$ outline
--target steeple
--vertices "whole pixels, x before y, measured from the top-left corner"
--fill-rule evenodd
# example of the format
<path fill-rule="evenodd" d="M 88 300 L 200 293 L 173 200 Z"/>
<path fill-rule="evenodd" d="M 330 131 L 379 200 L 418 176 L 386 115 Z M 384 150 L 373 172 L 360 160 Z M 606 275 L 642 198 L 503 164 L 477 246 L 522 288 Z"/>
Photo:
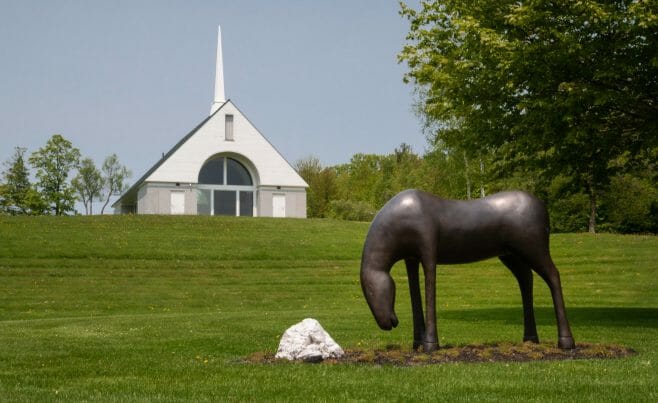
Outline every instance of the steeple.
<path fill-rule="evenodd" d="M 214 99 L 213 103 L 211 107 L 211 114 L 215 112 L 226 100 L 225 97 L 224 86 L 223 63 L 222 51 L 221 32 L 221 26 L 218 26 L 217 52 L 216 61 L 216 71 L 215 84 Z"/>

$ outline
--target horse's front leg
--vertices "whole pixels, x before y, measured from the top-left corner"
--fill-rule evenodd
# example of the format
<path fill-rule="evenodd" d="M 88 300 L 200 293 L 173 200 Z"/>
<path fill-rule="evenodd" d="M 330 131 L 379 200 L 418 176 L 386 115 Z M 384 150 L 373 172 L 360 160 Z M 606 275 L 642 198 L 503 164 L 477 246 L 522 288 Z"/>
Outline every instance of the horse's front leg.
<path fill-rule="evenodd" d="M 439 346 L 438 341 L 436 319 L 436 297 L 435 293 L 436 287 L 436 262 L 432 259 L 428 259 L 424 258 L 422 263 L 423 265 L 425 281 L 425 293 L 426 315 L 426 325 L 425 334 L 423 342 L 423 350 L 427 353 L 437 350 Z"/>
<path fill-rule="evenodd" d="M 413 320 L 413 327 L 414 331 L 413 336 L 413 349 L 415 350 L 423 344 L 423 339 L 425 332 L 425 323 L 423 315 L 422 301 L 419 283 L 419 262 L 414 259 L 405 259 L 408 278 L 411 301 Z"/>

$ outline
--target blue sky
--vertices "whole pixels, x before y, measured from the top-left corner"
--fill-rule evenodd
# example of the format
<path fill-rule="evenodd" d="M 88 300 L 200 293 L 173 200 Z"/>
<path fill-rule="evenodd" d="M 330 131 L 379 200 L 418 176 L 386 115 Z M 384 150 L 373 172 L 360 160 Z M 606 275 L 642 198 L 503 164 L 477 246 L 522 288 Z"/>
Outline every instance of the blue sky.
<path fill-rule="evenodd" d="M 323 1 L 304 0 L 215 1 L 133 0 L 93 1 L 77 0 L 0 0 L 0 161 L 9 160 L 15 146 L 28 147 L 28 154 L 43 146 L 51 134 L 60 133 L 100 166 L 104 157 L 114 152 L 132 170 L 135 181 L 181 138 L 208 115 L 213 97 L 217 25 L 222 27 L 226 94 L 291 163 L 313 154 L 326 166 L 347 162 L 354 153 L 389 153 L 402 142 L 410 143 L 416 152 L 422 153 L 427 145 L 413 108 L 414 98 L 411 86 L 401 82 L 406 66 L 398 64 L 396 56 L 402 48 L 408 25 L 398 14 L 398 1 L 379 0 Z"/>

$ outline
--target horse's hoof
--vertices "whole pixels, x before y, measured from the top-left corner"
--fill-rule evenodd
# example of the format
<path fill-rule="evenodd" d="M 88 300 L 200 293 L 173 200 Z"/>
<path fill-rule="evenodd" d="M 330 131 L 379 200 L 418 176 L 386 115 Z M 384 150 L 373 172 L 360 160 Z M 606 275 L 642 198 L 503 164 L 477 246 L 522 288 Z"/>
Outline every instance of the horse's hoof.
<path fill-rule="evenodd" d="M 423 345 L 422 341 L 420 341 L 414 340 L 413 345 L 413 350 L 416 351 Z"/>
<path fill-rule="evenodd" d="M 437 342 L 424 342 L 423 345 L 423 351 L 426 353 L 430 353 L 435 351 L 438 350 L 439 346 Z"/>
<path fill-rule="evenodd" d="M 573 338 L 574 337 L 569 336 L 567 337 L 559 337 L 558 342 L 558 346 L 559 348 L 564 350 L 575 349 L 575 342 Z"/>
<path fill-rule="evenodd" d="M 526 342 L 531 342 L 537 344 L 539 343 L 539 339 L 538 336 L 534 335 L 535 336 L 524 336 L 523 341 Z"/>

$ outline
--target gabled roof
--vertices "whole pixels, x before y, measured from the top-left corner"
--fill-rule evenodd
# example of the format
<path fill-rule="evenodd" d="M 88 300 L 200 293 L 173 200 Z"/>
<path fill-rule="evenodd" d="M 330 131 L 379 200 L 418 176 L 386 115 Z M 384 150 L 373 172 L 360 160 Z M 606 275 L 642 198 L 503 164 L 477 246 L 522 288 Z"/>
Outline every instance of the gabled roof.
<path fill-rule="evenodd" d="M 177 143 L 159 160 L 141 177 L 112 204 L 113 209 L 121 203 L 125 199 L 132 198 L 136 198 L 138 189 L 150 175 L 154 172 L 183 144 L 191 137 L 213 116 L 221 110 L 224 105 L 230 101 L 228 99 L 224 104 L 217 109 L 214 113 L 210 115 L 200 123 Z"/>
<path fill-rule="evenodd" d="M 261 134 L 249 120 L 230 100 L 226 100 L 219 108 L 206 118 L 178 142 L 165 154 L 143 175 L 125 192 L 112 205 L 113 209 L 122 204 L 132 204 L 136 203 L 138 190 L 147 180 L 150 177 L 191 138 L 228 104 L 231 103 L 232 107 L 236 109 L 269 145 L 276 154 L 294 171 L 292 166 L 266 137 Z M 299 177 L 299 181 L 308 187 L 308 184 Z"/>

